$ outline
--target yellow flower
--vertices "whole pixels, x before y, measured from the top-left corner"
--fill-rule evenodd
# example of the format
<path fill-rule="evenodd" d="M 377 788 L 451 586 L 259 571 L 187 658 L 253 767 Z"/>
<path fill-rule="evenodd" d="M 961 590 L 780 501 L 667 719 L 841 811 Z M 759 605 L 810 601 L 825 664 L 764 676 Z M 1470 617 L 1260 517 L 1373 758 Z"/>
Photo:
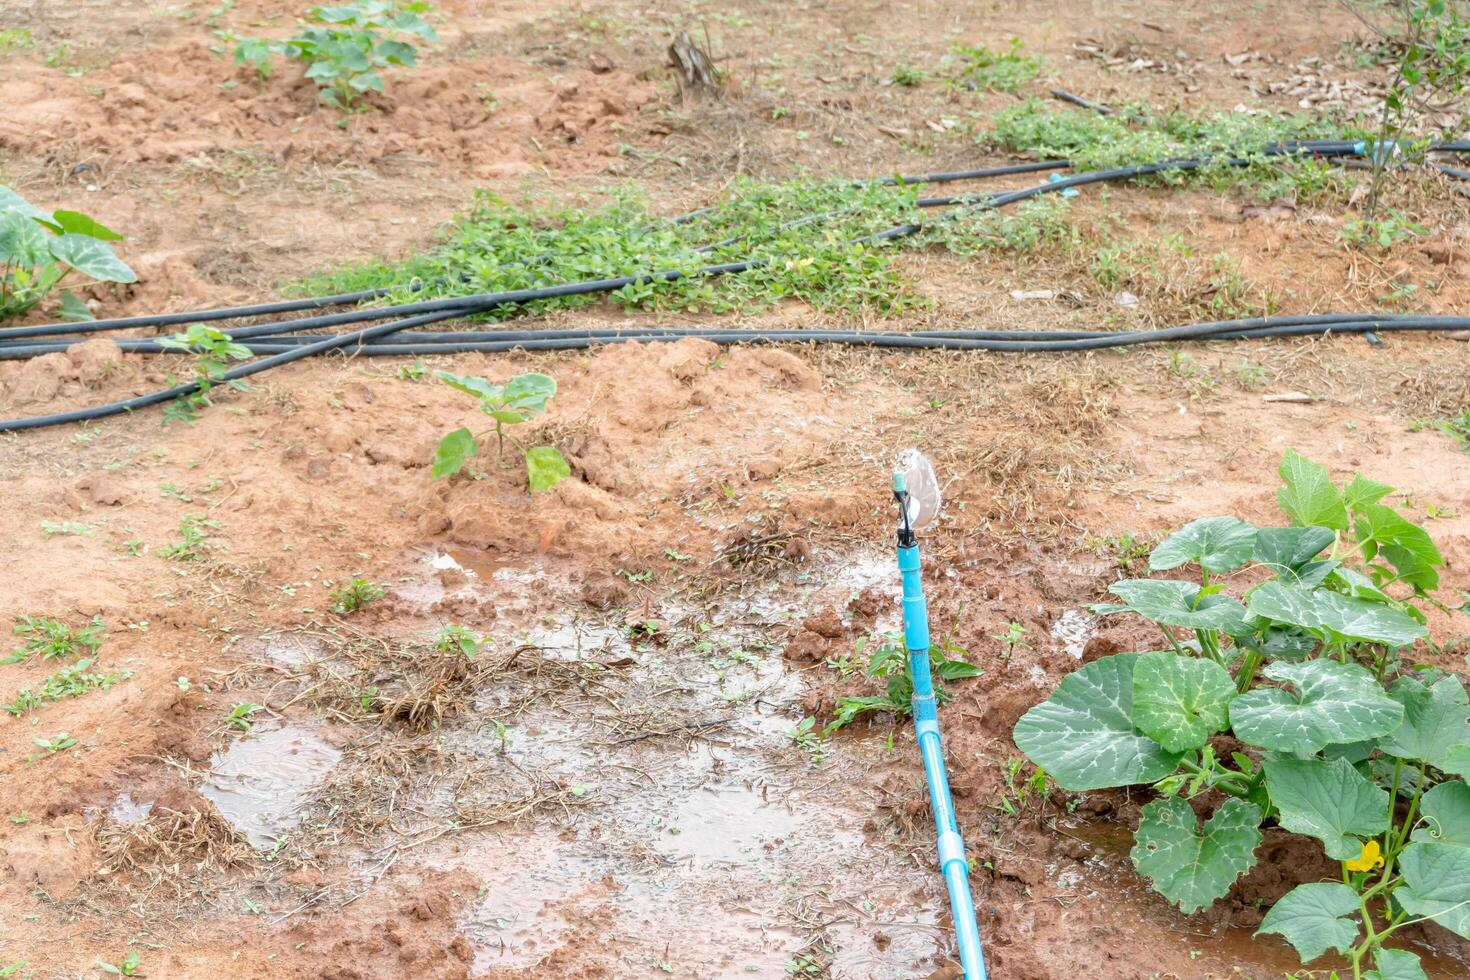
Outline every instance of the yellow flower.
<path fill-rule="evenodd" d="M 1384 862 L 1378 841 L 1374 839 L 1363 844 L 1361 852 L 1358 858 L 1344 862 L 1346 869 L 1355 872 L 1369 871 L 1383 866 Z"/>

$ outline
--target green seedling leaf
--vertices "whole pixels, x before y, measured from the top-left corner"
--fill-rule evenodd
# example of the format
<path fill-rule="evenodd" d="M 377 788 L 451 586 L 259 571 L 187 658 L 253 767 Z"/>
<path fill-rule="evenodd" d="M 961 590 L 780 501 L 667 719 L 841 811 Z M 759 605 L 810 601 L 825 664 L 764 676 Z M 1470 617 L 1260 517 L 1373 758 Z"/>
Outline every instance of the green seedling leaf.
<path fill-rule="evenodd" d="M 63 234 L 80 234 L 104 241 L 124 241 L 124 236 L 110 229 L 86 215 L 79 212 L 67 210 L 57 210 L 51 217 L 52 224 Z"/>
<path fill-rule="evenodd" d="M 1359 665 L 1320 659 L 1300 663 L 1272 662 L 1261 671 L 1266 678 L 1293 685 L 1297 693 L 1278 688 L 1256 688 L 1237 697 L 1230 705 L 1231 728 L 1236 737 L 1259 747 L 1287 753 L 1315 753 L 1330 744 L 1351 743 L 1382 736 L 1396 729 L 1403 722 L 1404 708 L 1385 694 L 1371 673 Z"/>
<path fill-rule="evenodd" d="M 1289 448 L 1282 460 L 1278 471 L 1285 484 L 1278 492 L 1278 501 L 1282 511 L 1298 526 L 1320 526 L 1337 530 L 1346 530 L 1348 526 L 1347 512 L 1341 495 L 1324 468 L 1308 460 Z"/>
<path fill-rule="evenodd" d="M 1359 900 L 1353 889 L 1342 883 L 1308 883 L 1299 885 L 1277 902 L 1266 914 L 1256 934 L 1273 933 L 1283 936 L 1297 951 L 1303 964 L 1315 960 L 1331 948 L 1345 955 L 1358 938 L 1359 922 L 1345 917 L 1359 911 Z"/>
<path fill-rule="evenodd" d="M 1138 654 L 1119 654 L 1098 659 L 1065 677 L 1049 699 L 1030 709 L 1016 724 L 1013 735 L 1016 746 L 1035 764 L 1053 776 L 1062 788 L 1077 791 L 1153 782 L 1173 772 L 1180 758 L 1137 730 L 1132 719 L 1133 676 Z"/>
<path fill-rule="evenodd" d="M 1170 570 L 1191 562 L 1197 563 L 1208 572 L 1223 573 L 1239 567 L 1251 559 L 1254 550 L 1257 528 L 1232 516 L 1201 518 L 1190 522 L 1166 538 L 1150 555 L 1149 566 L 1152 571 Z"/>
<path fill-rule="evenodd" d="M 512 378 L 504 387 L 503 396 L 506 402 L 520 408 L 535 412 L 544 411 L 549 400 L 556 394 L 557 385 L 554 379 L 548 375 L 537 373 L 525 373 Z"/>
<path fill-rule="evenodd" d="M 1214 629 L 1233 634 L 1245 631 L 1245 607 L 1232 598 L 1217 594 L 1201 595 L 1200 585 L 1184 581 L 1139 579 L 1116 581 L 1109 589 L 1124 600 L 1127 608 L 1157 623 L 1199 629 Z M 1111 607 L 1105 607 L 1100 611 L 1113 611 Z"/>
<path fill-rule="evenodd" d="M 1366 478 L 1359 474 L 1343 489 L 1343 497 L 1345 505 L 1351 510 L 1357 510 L 1367 504 L 1377 503 L 1380 499 L 1393 491 L 1392 487 Z"/>
<path fill-rule="evenodd" d="M 1189 915 L 1225 896 L 1234 881 L 1256 864 L 1254 851 L 1260 840 L 1261 808 L 1237 799 L 1227 799 L 1205 823 L 1202 834 L 1192 806 L 1173 796 L 1145 805 L 1130 857 L 1139 872 L 1152 880 L 1154 888 Z"/>
<path fill-rule="evenodd" d="M 1444 676 L 1430 686 L 1411 676 L 1397 678 L 1389 690 L 1389 696 L 1405 708 L 1405 721 L 1401 726 L 1380 740 L 1379 746 L 1386 754 L 1408 760 L 1424 760 L 1439 768 L 1446 768 L 1450 760 L 1449 752 L 1457 746 L 1470 745 L 1470 700 L 1462 683 L 1455 676 Z"/>
<path fill-rule="evenodd" d="M 1254 543 L 1254 560 L 1272 566 L 1280 574 L 1284 568 L 1296 572 L 1336 541 L 1336 535 L 1330 528 L 1306 526 L 1283 528 L 1259 528 Z"/>
<path fill-rule="evenodd" d="M 492 384 L 484 379 L 472 376 L 460 376 L 444 371 L 436 371 L 435 376 L 452 388 L 473 396 L 483 401 L 499 402 L 503 397 L 503 390 L 501 386 Z"/>
<path fill-rule="evenodd" d="M 1444 563 L 1441 555 L 1425 530 L 1409 521 L 1393 508 L 1377 503 L 1365 503 L 1355 509 L 1355 532 L 1360 543 L 1367 543 L 1362 552 L 1369 561 L 1379 554 L 1393 566 L 1401 580 L 1428 591 L 1438 586 L 1438 567 Z"/>
<path fill-rule="evenodd" d="M 479 454 L 479 447 L 472 432 L 466 428 L 460 428 L 446 435 L 437 448 L 431 467 L 431 478 L 438 479 L 452 476 L 460 471 L 467 460 Z"/>
<path fill-rule="evenodd" d="M 1377 602 L 1345 596 L 1326 589 L 1308 589 L 1273 580 L 1260 586 L 1249 594 L 1247 601 L 1251 615 L 1288 625 L 1297 626 L 1316 632 L 1327 640 L 1378 643 L 1392 647 L 1406 646 L 1427 634 L 1426 628 L 1402 612 Z"/>
<path fill-rule="evenodd" d="M 1362 838 L 1375 837 L 1388 829 L 1388 792 L 1371 783 L 1346 759 L 1311 759 L 1269 759 L 1264 762 L 1267 789 L 1281 825 L 1288 830 L 1320 839 L 1328 856 L 1337 860 L 1353 860 L 1362 853 Z"/>
<path fill-rule="evenodd" d="M 1420 814 L 1424 824 L 1413 831 L 1412 840 L 1419 841 L 1450 844 L 1470 848 L 1470 786 L 1462 782 L 1455 781 L 1438 784 L 1425 792 L 1420 802 Z"/>
<path fill-rule="evenodd" d="M 1377 969 L 1364 972 L 1364 980 L 1429 980 L 1418 955 L 1408 950 L 1380 948 L 1374 952 L 1374 961 Z"/>
<path fill-rule="evenodd" d="M 99 281 L 126 283 L 136 282 L 137 278 L 133 270 L 120 260 L 106 242 L 87 235 L 69 233 L 50 239 L 48 243 L 51 255 L 56 259 Z"/>
<path fill-rule="evenodd" d="M 1138 729 L 1172 753 L 1203 747 L 1211 735 L 1224 729 L 1228 721 L 1228 705 L 1236 692 L 1235 683 L 1222 667 L 1211 661 L 1179 656 L 1171 652 L 1139 654 L 1133 673 L 1133 720 Z"/>
<path fill-rule="evenodd" d="M 1470 849 L 1450 844 L 1417 842 L 1408 845 L 1399 855 L 1399 867 L 1405 882 L 1394 894 L 1395 899 L 1410 915 L 1430 918 L 1463 938 L 1470 939 Z"/>
<path fill-rule="evenodd" d="M 564 479 L 570 476 L 570 467 L 561 452 L 553 446 L 537 446 L 527 451 L 525 455 L 530 491 L 535 492 L 543 492 L 551 490 Z"/>

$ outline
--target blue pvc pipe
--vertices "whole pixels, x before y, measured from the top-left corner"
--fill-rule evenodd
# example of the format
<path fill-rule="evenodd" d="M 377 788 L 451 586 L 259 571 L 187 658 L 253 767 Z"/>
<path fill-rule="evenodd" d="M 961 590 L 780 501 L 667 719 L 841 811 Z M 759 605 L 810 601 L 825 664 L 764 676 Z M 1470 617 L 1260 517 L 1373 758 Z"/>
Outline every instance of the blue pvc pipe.
<path fill-rule="evenodd" d="M 926 602 L 922 589 L 920 557 L 917 545 L 899 546 L 896 551 L 901 574 L 905 643 L 908 650 L 913 686 L 912 711 L 937 831 L 937 848 L 941 871 L 947 886 L 961 964 L 966 980 L 986 980 L 987 976 L 975 910 L 968 877 L 969 869 L 962 838 L 956 821 L 942 750 L 929 653 L 930 643 Z"/>

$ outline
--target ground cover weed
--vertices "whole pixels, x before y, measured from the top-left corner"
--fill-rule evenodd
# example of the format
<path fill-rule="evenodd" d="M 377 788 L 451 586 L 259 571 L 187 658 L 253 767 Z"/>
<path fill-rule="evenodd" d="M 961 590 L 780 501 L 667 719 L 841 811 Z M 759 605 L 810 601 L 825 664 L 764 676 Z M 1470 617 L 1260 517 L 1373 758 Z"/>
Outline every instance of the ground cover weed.
<path fill-rule="evenodd" d="M 10 188 L 0 184 L 0 320 L 18 316 L 40 303 L 74 271 L 100 282 L 135 283 L 136 274 L 115 253 L 110 243 L 123 240 L 123 236 L 78 211 L 59 210 L 49 214 L 35 207 Z M 69 320 L 93 319 L 85 303 L 70 292 L 62 291 L 60 315 Z"/>
<path fill-rule="evenodd" d="M 997 52 L 981 44 L 975 45 L 955 44 L 952 50 L 957 64 L 956 82 L 965 87 L 1010 93 L 1036 78 L 1045 62 L 1042 58 L 1025 54 L 1019 39 L 1013 37 L 1006 47 Z"/>
<path fill-rule="evenodd" d="M 837 698 L 833 718 L 822 731 L 825 737 L 869 713 L 890 713 L 899 719 L 912 715 L 913 680 L 908 654 L 901 635 L 895 632 L 880 632 L 858 639 L 854 656 L 859 659 L 867 655 L 865 674 L 870 679 L 884 682 L 884 691 L 879 695 L 845 696 Z M 963 660 L 965 650 L 948 641 L 932 646 L 929 652 L 937 699 L 942 702 L 949 697 L 943 686 L 947 682 L 979 676 L 982 669 Z"/>
<path fill-rule="evenodd" d="M 44 659 L 56 658 L 75 659 L 79 656 L 94 654 L 102 643 L 106 626 L 100 615 L 94 615 L 87 626 L 76 629 L 56 619 L 43 616 L 21 616 L 16 619 L 13 628 L 14 634 L 24 638 L 23 646 L 16 649 L 0 663 L 11 664 L 27 662 L 37 655 Z"/>
<path fill-rule="evenodd" d="M 133 671 L 129 669 L 113 672 L 100 672 L 92 669 L 96 661 L 87 657 L 46 677 L 38 687 L 27 686 L 20 689 L 15 698 L 2 706 L 9 713 L 18 717 L 39 709 L 49 702 L 54 702 L 82 696 L 94 690 L 108 690 L 115 682 L 132 678 Z"/>
<path fill-rule="evenodd" d="M 269 75 L 276 56 L 305 63 L 307 76 L 318 85 L 320 100 L 343 111 L 355 109 L 362 94 L 369 91 L 383 92 L 382 72 L 393 67 L 413 67 L 417 62 L 417 50 L 411 41 L 437 42 L 438 34 L 423 16 L 432 10 L 426 2 L 393 3 L 388 0 L 357 0 L 341 5 L 311 7 L 299 33 L 285 41 L 235 38 L 234 62 L 253 65 L 262 78 Z"/>
<path fill-rule="evenodd" d="M 358 611 L 366 605 L 382 597 L 386 593 L 382 587 L 362 577 L 355 577 L 350 582 L 331 593 L 331 610 L 342 615 L 349 615 Z"/>
<path fill-rule="evenodd" d="M 218 529 L 222 526 L 215 521 L 197 516 L 184 516 L 179 526 L 181 542 L 164 546 L 158 549 L 158 554 L 165 558 L 176 561 L 195 562 L 204 560 L 204 552 L 208 547 L 206 529 Z"/>
<path fill-rule="evenodd" d="M 498 458 L 504 456 L 505 440 L 509 439 L 522 456 L 526 466 L 528 486 L 532 492 L 549 491 L 571 474 L 569 464 L 557 448 L 549 445 L 522 447 L 505 428 L 521 424 L 544 412 L 550 399 L 556 393 L 556 381 L 549 376 L 535 372 L 518 375 L 504 385 L 495 385 L 481 378 L 438 371 L 435 375 L 448 386 L 475 397 L 481 410 L 493 419 Z M 465 426 L 445 436 L 439 445 L 431 466 L 431 476 L 435 479 L 447 478 L 459 473 L 470 459 L 481 454 L 480 441 L 488 435 L 490 430 L 477 434 Z"/>
<path fill-rule="evenodd" d="M 165 420 L 194 421 L 200 408 L 212 404 L 208 392 L 222 382 L 235 390 L 250 391 L 250 386 L 242 380 L 224 378 L 231 362 L 249 359 L 252 355 L 248 348 L 234 342 L 228 333 L 202 323 L 190 325 L 184 332 L 159 340 L 161 347 L 194 354 L 194 380 L 198 387 L 197 391 L 181 396 L 164 411 Z"/>
<path fill-rule="evenodd" d="M 1014 742 L 1066 791 L 1145 784 L 1156 794 L 1143 808 L 1130 858 L 1155 889 L 1188 914 L 1211 904 L 1255 864 L 1264 820 L 1319 841 L 1326 855 L 1340 863 L 1339 880 L 1300 883 L 1267 911 L 1259 931 L 1283 935 L 1307 964 L 1333 948 L 1349 959 L 1353 977 L 1424 977 L 1417 954 L 1385 943 L 1405 925 L 1429 920 L 1470 939 L 1470 699 L 1460 676 L 1406 661 L 1404 653 L 1427 636 L 1425 609 L 1452 610 L 1435 597 L 1443 559 L 1426 531 L 1384 500 L 1394 489 L 1360 475 L 1340 487 L 1317 465 L 1290 450 L 1281 461 L 1278 501 L 1288 526 L 1260 528 L 1233 517 L 1207 517 L 1187 523 L 1150 552 L 1149 569 L 1173 576 L 1194 568 L 1193 576 L 1119 580 L 1109 588 L 1121 601 L 1092 607 L 1098 615 L 1138 615 L 1158 628 L 1164 649 L 1099 657 L 1064 679 L 1049 699 L 1027 712 L 1014 728 Z M 1190 800 L 1208 793 L 1224 797 L 1201 826 Z M 1225 590 L 1237 582 L 1251 583 L 1238 600 Z"/>

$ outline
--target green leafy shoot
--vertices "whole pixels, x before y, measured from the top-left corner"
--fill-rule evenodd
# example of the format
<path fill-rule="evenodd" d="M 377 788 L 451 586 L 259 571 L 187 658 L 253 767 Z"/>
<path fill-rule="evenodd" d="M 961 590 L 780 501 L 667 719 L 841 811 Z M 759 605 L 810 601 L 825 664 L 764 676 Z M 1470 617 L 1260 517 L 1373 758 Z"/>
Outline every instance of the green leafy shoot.
<path fill-rule="evenodd" d="M 226 718 L 226 722 L 231 728 L 247 733 L 253 726 L 252 717 L 264 709 L 262 705 L 249 702 L 234 704 Z"/>
<path fill-rule="evenodd" d="M 197 391 L 180 397 L 165 415 L 165 420 L 191 421 L 196 418 L 200 407 L 212 404 L 209 393 L 215 386 L 223 383 L 236 390 L 249 392 L 250 386 L 240 379 L 225 378 L 231 362 L 249 359 L 252 355 L 248 348 L 234 342 L 228 333 L 202 323 L 192 324 L 185 332 L 159 340 L 160 347 L 194 354 L 194 380 L 198 387 Z"/>
<path fill-rule="evenodd" d="M 5 710 L 14 716 L 22 716 L 37 710 L 48 703 L 79 697 L 95 690 L 108 690 L 114 683 L 131 678 L 134 672 L 130 669 L 114 672 L 100 672 L 92 669 L 95 662 L 91 658 L 78 661 L 46 677 L 38 687 L 27 686 L 20 689 L 12 700 L 4 705 Z"/>
<path fill-rule="evenodd" d="M 102 642 L 105 631 L 105 624 L 100 615 L 94 615 L 88 625 L 77 630 L 57 619 L 41 616 L 21 616 L 15 620 L 13 632 L 24 640 L 23 646 L 15 650 L 0 663 L 25 663 L 38 654 L 44 659 L 61 658 L 74 659 L 95 654 Z"/>
<path fill-rule="evenodd" d="M 435 649 L 441 653 L 455 655 L 473 659 L 487 639 L 464 626 L 456 624 L 443 626 L 435 635 L 434 640 Z"/>
<path fill-rule="evenodd" d="M 1044 63 L 1042 58 L 1025 54 L 1019 39 L 1013 37 L 1003 50 L 996 52 L 982 44 L 974 45 L 956 44 L 952 49 L 958 63 L 957 83 L 964 87 L 1001 92 L 1014 92 L 1037 77 Z"/>
<path fill-rule="evenodd" d="M 181 541 L 158 548 L 158 554 L 169 560 L 184 562 L 198 562 L 204 560 L 204 552 L 209 547 L 206 529 L 218 529 L 222 526 L 214 520 L 192 515 L 183 517 L 179 526 Z"/>
<path fill-rule="evenodd" d="M 828 735 L 850 724 L 865 714 L 889 713 L 900 719 L 912 715 L 913 680 L 908 653 L 898 632 L 874 633 L 858 640 L 854 656 L 860 658 L 867 654 L 865 673 L 867 679 L 884 682 L 883 694 L 837 697 L 832 720 L 824 727 L 823 736 Z M 930 648 L 930 662 L 937 699 L 942 702 L 948 698 L 944 683 L 979 676 L 981 669 L 963 660 L 964 649 L 950 644 Z"/>
<path fill-rule="evenodd" d="M 533 492 L 549 491 L 570 475 L 570 467 L 562 453 L 554 446 L 522 447 L 507 430 L 508 426 L 520 425 L 543 413 L 556 390 L 556 382 L 549 376 L 537 373 L 527 373 L 516 376 L 502 386 L 477 377 L 456 375 L 440 370 L 435 376 L 451 387 L 477 399 L 481 411 L 493 419 L 498 458 L 503 456 L 507 438 L 513 443 L 525 462 L 529 489 Z M 490 429 L 478 434 L 463 426 L 446 435 L 438 446 L 430 471 L 433 479 L 451 477 L 460 472 L 470 459 L 481 454 L 480 440 L 489 434 Z"/>
<path fill-rule="evenodd" d="M 141 954 L 138 950 L 129 951 L 120 964 L 114 964 L 103 961 L 99 961 L 97 965 L 104 973 L 129 977 L 136 977 L 142 975 L 138 972 L 141 964 Z"/>
<path fill-rule="evenodd" d="M 432 9 L 424 2 L 395 3 L 388 0 L 356 0 L 342 5 L 311 7 L 299 33 L 284 41 L 235 38 L 234 62 L 253 65 L 262 78 L 270 74 L 275 58 L 281 57 L 306 64 L 305 75 L 318 86 L 320 101 L 344 111 L 356 110 L 364 92 L 384 92 L 382 72 L 395 67 L 414 68 L 418 53 L 413 41 L 436 42 L 440 38 L 424 16 Z"/>
<path fill-rule="evenodd" d="M 124 237 L 80 212 L 65 210 L 49 213 L 39 210 L 10 188 L 0 184 L 0 321 L 25 313 L 42 301 L 74 271 L 99 282 L 133 283 L 137 274 L 116 256 L 112 244 Z M 63 305 L 75 319 L 86 305 L 69 293 L 62 293 Z"/>
<path fill-rule="evenodd" d="M 386 593 L 382 587 L 362 577 L 355 577 L 350 582 L 331 593 L 331 610 L 340 615 L 349 615 L 358 611 L 366 605 L 382 597 Z"/>

